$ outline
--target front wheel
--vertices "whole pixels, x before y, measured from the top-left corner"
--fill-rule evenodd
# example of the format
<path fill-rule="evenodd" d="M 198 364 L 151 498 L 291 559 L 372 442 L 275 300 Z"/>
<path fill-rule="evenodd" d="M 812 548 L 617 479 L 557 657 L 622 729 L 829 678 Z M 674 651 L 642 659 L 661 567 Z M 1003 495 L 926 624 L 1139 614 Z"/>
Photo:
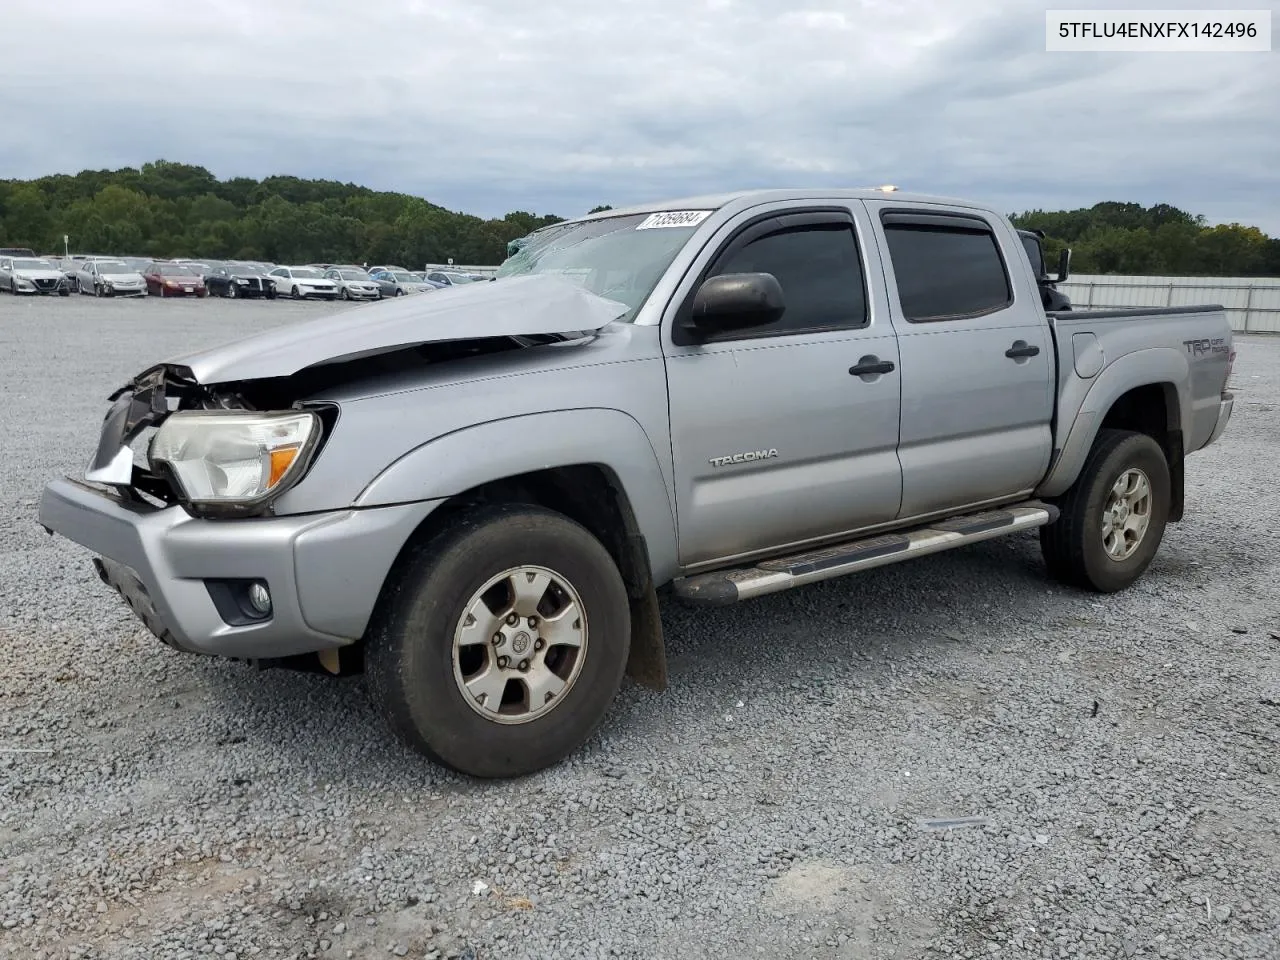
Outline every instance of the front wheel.
<path fill-rule="evenodd" d="M 365 654 L 366 675 L 371 695 L 393 731 L 412 748 L 458 772 L 484 778 L 518 777 L 553 765 L 580 747 L 600 724 L 621 683 L 630 647 L 630 614 L 625 586 L 610 554 L 589 531 L 560 514 L 533 506 L 499 505 L 462 513 L 446 530 L 416 547 L 397 572 L 371 628 Z"/>
<path fill-rule="evenodd" d="M 1104 428 L 1099 434 L 1075 483 L 1059 501 L 1060 517 L 1055 523 L 1040 528 L 1042 554 L 1052 577 L 1067 584 L 1101 593 L 1110 593 L 1125 589 L 1141 577 L 1153 559 L 1162 540 L 1171 504 L 1170 472 L 1163 449 L 1151 436 L 1129 431 Z"/>
<path fill-rule="evenodd" d="M 291 295 L 294 300 L 298 300 L 303 299 L 301 295 L 300 290 L 297 286 L 294 286 L 291 291 Z"/>

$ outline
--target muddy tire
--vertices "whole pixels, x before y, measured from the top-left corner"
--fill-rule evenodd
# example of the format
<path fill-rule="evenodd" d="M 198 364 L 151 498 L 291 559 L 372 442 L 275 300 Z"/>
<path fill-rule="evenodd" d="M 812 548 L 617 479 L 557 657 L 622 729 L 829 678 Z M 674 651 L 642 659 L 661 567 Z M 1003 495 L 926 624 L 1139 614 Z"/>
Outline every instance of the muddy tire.
<path fill-rule="evenodd" d="M 366 678 L 372 699 L 394 733 L 411 748 L 460 773 L 482 778 L 514 778 L 554 765 L 581 746 L 602 722 L 623 678 L 630 644 L 629 607 L 623 581 L 609 553 L 588 530 L 554 511 L 527 505 L 499 505 L 475 509 L 455 518 L 446 530 L 417 545 L 394 572 L 371 624 L 365 651 Z"/>
<path fill-rule="evenodd" d="M 1100 431 L 1075 484 L 1056 502 L 1061 514 L 1057 521 L 1040 529 L 1042 554 L 1051 576 L 1062 583 L 1100 593 L 1111 593 L 1125 589 L 1141 577 L 1153 559 L 1161 543 L 1171 504 L 1171 481 L 1166 457 L 1160 445 L 1148 435 L 1123 430 L 1105 429 Z"/>

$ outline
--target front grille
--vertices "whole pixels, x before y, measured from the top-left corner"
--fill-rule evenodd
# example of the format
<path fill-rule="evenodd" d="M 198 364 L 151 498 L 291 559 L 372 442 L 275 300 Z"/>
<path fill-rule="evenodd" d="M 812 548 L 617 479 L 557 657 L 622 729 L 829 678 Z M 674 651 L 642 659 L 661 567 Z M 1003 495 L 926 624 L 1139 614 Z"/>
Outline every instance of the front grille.
<path fill-rule="evenodd" d="M 43 290 L 52 290 L 57 288 L 60 282 L 59 280 L 53 279 L 41 278 L 32 281 L 37 288 Z"/>

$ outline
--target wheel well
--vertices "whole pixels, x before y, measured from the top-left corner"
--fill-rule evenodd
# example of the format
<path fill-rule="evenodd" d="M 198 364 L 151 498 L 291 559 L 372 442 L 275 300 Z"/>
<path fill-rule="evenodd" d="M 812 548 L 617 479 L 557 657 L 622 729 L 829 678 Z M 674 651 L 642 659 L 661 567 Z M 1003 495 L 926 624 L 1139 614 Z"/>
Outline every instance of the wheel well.
<path fill-rule="evenodd" d="M 536 505 L 559 512 L 585 527 L 604 545 L 616 563 L 626 587 L 631 606 L 632 640 L 628 673 L 640 684 L 660 690 L 666 686 L 665 649 L 646 543 L 621 482 L 609 468 L 596 464 L 580 464 L 535 471 L 490 481 L 457 494 L 433 511 L 410 535 L 389 571 L 377 607 L 381 607 L 389 585 L 393 583 L 413 548 L 447 527 L 458 514 L 482 504 L 517 503 Z"/>
<path fill-rule="evenodd" d="M 1100 425 L 1101 429 L 1109 428 L 1129 430 L 1149 435 L 1160 444 L 1169 466 L 1171 482 L 1170 522 L 1177 522 L 1182 519 L 1185 500 L 1184 473 L 1184 440 L 1181 428 L 1178 394 L 1172 383 L 1153 383 L 1133 388 L 1118 398 L 1111 406 Z"/>
<path fill-rule="evenodd" d="M 585 464 L 540 470 L 487 482 L 455 495 L 427 517 L 409 539 L 402 553 L 414 544 L 432 536 L 448 524 L 456 514 L 478 505 L 496 503 L 526 503 L 557 511 L 585 527 L 605 545 L 617 564 L 631 596 L 639 595 L 651 586 L 647 550 L 625 492 L 613 472 L 599 465 Z"/>

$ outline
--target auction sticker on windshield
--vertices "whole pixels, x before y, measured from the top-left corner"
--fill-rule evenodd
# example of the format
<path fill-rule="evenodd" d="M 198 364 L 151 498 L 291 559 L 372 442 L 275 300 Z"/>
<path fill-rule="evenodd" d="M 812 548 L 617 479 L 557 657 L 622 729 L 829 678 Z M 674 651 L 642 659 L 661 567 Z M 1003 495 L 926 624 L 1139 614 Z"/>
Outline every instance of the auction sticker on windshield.
<path fill-rule="evenodd" d="M 636 226 L 636 230 L 648 229 L 696 226 L 710 216 L 711 211 L 707 210 L 699 211 L 670 211 L 651 214 Z"/>

